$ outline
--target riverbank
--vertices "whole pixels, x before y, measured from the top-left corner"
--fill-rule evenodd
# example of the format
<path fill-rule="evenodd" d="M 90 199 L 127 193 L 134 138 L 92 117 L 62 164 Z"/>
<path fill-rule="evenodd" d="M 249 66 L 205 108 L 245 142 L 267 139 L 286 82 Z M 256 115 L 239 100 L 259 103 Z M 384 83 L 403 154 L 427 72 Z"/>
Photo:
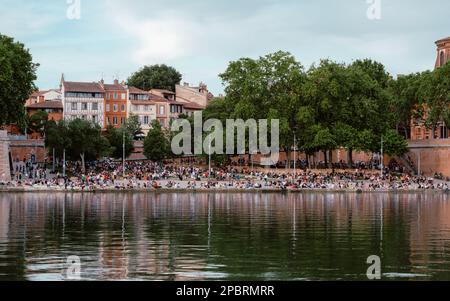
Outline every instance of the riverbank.
<path fill-rule="evenodd" d="M 251 188 L 242 189 L 232 188 L 211 188 L 207 189 L 203 188 L 191 189 L 163 188 L 156 189 L 154 188 L 127 188 L 123 189 L 107 188 L 84 189 L 78 188 L 70 188 L 66 189 L 62 188 L 49 188 L 27 187 L 11 187 L 7 188 L 0 188 L 0 193 L 53 193 L 57 192 L 72 193 L 87 193 L 91 194 L 100 193 L 116 193 L 120 192 L 127 193 L 197 193 L 278 193 L 450 193 L 450 190 L 436 189 L 378 189 L 374 190 L 364 189 L 313 189 L 309 188 L 301 189 L 292 189 Z"/>

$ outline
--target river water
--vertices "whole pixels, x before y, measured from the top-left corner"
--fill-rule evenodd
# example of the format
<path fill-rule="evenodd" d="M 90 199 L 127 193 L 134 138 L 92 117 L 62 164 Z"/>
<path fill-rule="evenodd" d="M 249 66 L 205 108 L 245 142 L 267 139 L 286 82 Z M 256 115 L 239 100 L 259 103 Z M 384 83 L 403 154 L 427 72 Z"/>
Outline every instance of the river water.
<path fill-rule="evenodd" d="M 450 280 L 450 198 L 447 193 L 430 192 L 426 193 L 301 193 L 297 194 L 255 193 L 106 193 L 88 194 L 0 193 L 0 280 L 64 280 L 78 273 L 82 280 L 367 280 L 367 258 L 373 254 L 381 258 L 381 271 L 383 280 Z M 68 263 L 68 257 L 79 259 L 79 268 L 76 260 Z"/>

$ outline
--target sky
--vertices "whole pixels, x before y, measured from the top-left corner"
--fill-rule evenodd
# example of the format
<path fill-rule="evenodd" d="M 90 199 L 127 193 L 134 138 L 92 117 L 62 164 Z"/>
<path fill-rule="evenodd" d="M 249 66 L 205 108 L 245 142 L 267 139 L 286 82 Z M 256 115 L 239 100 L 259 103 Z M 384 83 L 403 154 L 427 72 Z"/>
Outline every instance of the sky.
<path fill-rule="evenodd" d="M 41 89 L 57 88 L 63 72 L 67 81 L 98 81 L 102 78 L 109 83 L 115 79 L 124 80 L 144 65 L 168 63 L 183 74 L 183 81 L 196 85 L 203 81 L 215 95 L 222 93 L 224 88 L 218 75 L 225 70 L 229 62 L 245 57 L 256 58 L 278 50 L 289 51 L 306 69 L 323 59 L 329 59 L 350 64 L 354 59 L 369 58 L 382 62 L 393 76 L 432 69 L 436 59 L 436 40 L 450 36 L 450 1 L 442 0 L 229 0 L 0 0 L 0 33 L 11 36 L 23 43 L 29 48 L 35 62 L 39 63 L 37 86 Z"/>

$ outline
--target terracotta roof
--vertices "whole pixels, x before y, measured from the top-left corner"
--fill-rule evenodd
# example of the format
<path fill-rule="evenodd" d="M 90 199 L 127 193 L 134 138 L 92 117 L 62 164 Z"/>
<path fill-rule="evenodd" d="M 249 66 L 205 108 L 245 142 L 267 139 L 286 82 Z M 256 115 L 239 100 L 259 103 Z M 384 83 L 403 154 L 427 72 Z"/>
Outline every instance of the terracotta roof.
<path fill-rule="evenodd" d="M 188 103 L 183 103 L 184 108 L 188 109 L 197 110 L 201 110 L 205 109 L 205 107 L 196 103 L 192 102 L 186 102 Z"/>
<path fill-rule="evenodd" d="M 167 100 L 166 99 L 167 103 L 175 105 L 184 105 L 185 103 L 186 102 L 182 102 L 174 100 Z"/>
<path fill-rule="evenodd" d="M 48 101 L 44 102 L 28 105 L 25 107 L 28 109 L 63 109 L 63 106 L 61 101 Z"/>
<path fill-rule="evenodd" d="M 151 100 L 155 102 L 162 102 L 166 103 L 169 101 L 163 97 L 150 93 L 149 92 L 150 100 Z"/>
<path fill-rule="evenodd" d="M 148 92 L 132 86 L 130 86 L 129 89 L 130 93 L 133 94 L 148 94 Z"/>
<path fill-rule="evenodd" d="M 185 98 L 177 96 L 177 100 L 181 100 L 180 102 L 184 107 L 188 109 L 201 110 L 205 109 L 205 107 L 201 105 L 188 100 Z"/>
<path fill-rule="evenodd" d="M 105 91 L 124 91 L 126 90 L 125 87 L 119 84 L 103 84 L 103 87 Z"/>
<path fill-rule="evenodd" d="M 63 83 L 66 92 L 75 92 L 100 93 L 104 93 L 104 91 L 100 84 L 95 82 L 91 83 L 85 82 L 70 82 L 64 81 Z"/>
<path fill-rule="evenodd" d="M 164 94 L 169 94 L 174 95 L 176 94 L 172 91 L 164 89 L 151 89 L 153 90 Z"/>
<path fill-rule="evenodd" d="M 439 40 L 434 43 L 439 44 L 443 42 L 450 41 L 450 37 L 446 37 L 448 38 L 444 38 Z"/>

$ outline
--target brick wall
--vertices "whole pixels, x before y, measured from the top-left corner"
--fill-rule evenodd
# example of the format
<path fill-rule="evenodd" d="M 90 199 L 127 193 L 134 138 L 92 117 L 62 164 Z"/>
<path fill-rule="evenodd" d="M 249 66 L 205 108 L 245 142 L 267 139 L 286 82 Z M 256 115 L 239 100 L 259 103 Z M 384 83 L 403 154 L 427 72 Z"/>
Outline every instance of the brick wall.
<path fill-rule="evenodd" d="M 420 160 L 420 169 L 423 174 L 427 176 L 431 176 L 435 173 L 441 173 L 448 178 L 450 175 L 450 139 L 437 139 L 435 140 L 411 141 L 409 144 L 410 152 L 408 154 L 414 163 L 416 167 L 419 167 L 419 158 Z"/>

